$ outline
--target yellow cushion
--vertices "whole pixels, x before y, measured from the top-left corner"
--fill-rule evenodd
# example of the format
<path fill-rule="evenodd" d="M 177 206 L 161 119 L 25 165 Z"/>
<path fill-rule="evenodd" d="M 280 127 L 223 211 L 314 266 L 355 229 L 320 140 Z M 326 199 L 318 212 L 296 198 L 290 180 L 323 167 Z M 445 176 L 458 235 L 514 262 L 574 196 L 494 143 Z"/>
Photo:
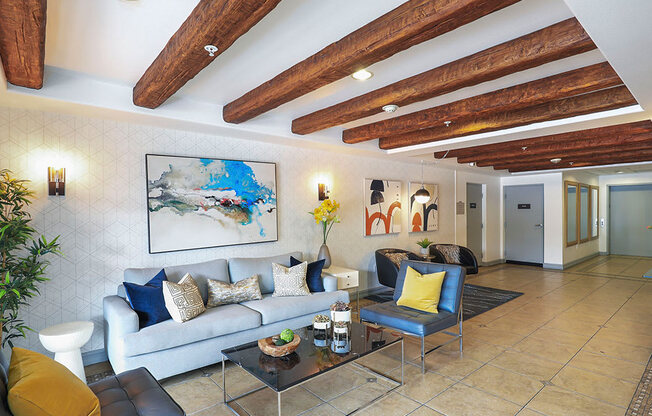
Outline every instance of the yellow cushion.
<path fill-rule="evenodd" d="M 16 347 L 12 351 L 8 381 L 8 403 L 13 416 L 100 416 L 100 402 L 87 385 L 61 364 L 42 354 Z"/>
<path fill-rule="evenodd" d="M 439 302 L 445 271 L 429 274 L 421 274 L 412 268 L 408 266 L 404 282 L 402 293 L 396 305 L 404 306 L 423 311 L 433 313 L 438 313 L 437 307 Z"/>

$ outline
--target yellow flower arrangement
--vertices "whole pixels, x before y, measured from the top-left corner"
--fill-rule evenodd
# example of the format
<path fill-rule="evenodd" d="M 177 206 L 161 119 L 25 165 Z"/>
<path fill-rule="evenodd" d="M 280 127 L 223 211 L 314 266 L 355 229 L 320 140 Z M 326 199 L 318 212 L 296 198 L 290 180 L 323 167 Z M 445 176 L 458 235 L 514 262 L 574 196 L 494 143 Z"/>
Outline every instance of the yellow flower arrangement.
<path fill-rule="evenodd" d="M 316 208 L 312 212 L 308 212 L 314 217 L 316 224 L 321 224 L 323 233 L 323 242 L 325 245 L 333 224 L 340 222 L 340 218 L 337 214 L 337 210 L 341 207 L 339 203 L 330 199 L 326 199 Z"/>

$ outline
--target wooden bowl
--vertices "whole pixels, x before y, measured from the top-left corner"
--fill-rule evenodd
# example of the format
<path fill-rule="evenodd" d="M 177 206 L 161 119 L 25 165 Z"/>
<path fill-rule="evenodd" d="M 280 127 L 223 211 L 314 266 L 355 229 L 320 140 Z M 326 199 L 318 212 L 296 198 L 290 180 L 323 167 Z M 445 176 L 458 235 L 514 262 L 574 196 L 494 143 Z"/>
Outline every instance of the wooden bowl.
<path fill-rule="evenodd" d="M 263 338 L 265 339 L 259 339 L 258 342 L 259 349 L 265 354 L 274 357 L 282 357 L 288 355 L 292 353 L 298 348 L 301 338 L 296 334 L 294 334 L 294 339 L 290 342 L 280 346 L 275 345 L 274 341 L 278 336 Z"/>

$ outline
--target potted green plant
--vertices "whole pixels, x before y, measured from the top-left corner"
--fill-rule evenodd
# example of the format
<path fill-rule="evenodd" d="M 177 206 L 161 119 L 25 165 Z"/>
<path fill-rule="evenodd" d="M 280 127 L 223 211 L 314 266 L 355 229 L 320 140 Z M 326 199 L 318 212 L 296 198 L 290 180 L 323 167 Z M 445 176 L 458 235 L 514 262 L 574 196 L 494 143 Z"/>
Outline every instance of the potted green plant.
<path fill-rule="evenodd" d="M 424 239 L 417 242 L 417 246 L 418 244 L 421 248 L 420 253 L 423 255 L 428 255 L 428 248 L 433 242 L 428 239 L 429 238 L 424 238 Z"/>
<path fill-rule="evenodd" d="M 2 346 L 8 345 L 13 348 L 13 338 L 24 337 L 27 330 L 31 330 L 18 315 L 20 307 L 28 304 L 29 299 L 40 293 L 37 285 L 49 279 L 44 274 L 49 263 L 45 256 L 51 253 L 60 255 L 58 236 L 48 242 L 44 236 L 35 236 L 36 230 L 30 226 L 31 217 L 27 210 L 33 198 L 33 192 L 28 189 L 26 185 L 28 181 L 16 179 L 9 170 L 3 168 L 0 172 L 0 319 Z"/>

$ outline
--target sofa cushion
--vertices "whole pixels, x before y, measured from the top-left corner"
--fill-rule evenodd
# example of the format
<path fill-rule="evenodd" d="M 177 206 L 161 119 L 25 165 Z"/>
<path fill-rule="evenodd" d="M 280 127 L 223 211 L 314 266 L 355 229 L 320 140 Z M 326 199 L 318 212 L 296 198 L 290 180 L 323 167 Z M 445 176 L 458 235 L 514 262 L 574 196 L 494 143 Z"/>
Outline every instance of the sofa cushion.
<path fill-rule="evenodd" d="M 235 304 L 215 307 L 208 310 L 190 321 L 180 323 L 170 320 L 142 329 L 135 333 L 129 333 L 124 336 L 124 355 L 133 356 L 171 348 L 257 327 L 261 325 L 261 317 L 259 313 L 249 308 Z"/>
<path fill-rule="evenodd" d="M 205 262 L 165 267 L 164 269 L 169 281 L 177 283 L 188 273 L 192 275 L 198 286 L 204 303 L 208 300 L 207 283 L 207 279 L 217 280 L 229 282 L 229 273 L 226 259 L 217 259 Z M 124 281 L 140 284 L 142 285 L 158 272 L 161 268 L 129 268 L 124 271 Z M 120 288 L 118 293 L 120 296 Z"/>
<path fill-rule="evenodd" d="M 452 326 L 457 323 L 457 319 L 456 314 L 440 310 L 438 314 L 434 314 L 396 305 L 395 301 L 390 301 L 362 308 L 360 312 L 360 319 L 369 322 L 378 324 L 382 326 L 403 331 L 417 335 L 428 335 Z"/>
<path fill-rule="evenodd" d="M 182 416 L 186 414 L 180 407 L 158 383 L 150 373 L 144 368 L 138 368 L 110 377 L 89 385 L 90 388 L 99 400 L 101 407 L 101 416 Z"/>
<path fill-rule="evenodd" d="M 321 292 L 303 296 L 275 297 L 271 295 L 264 295 L 262 300 L 248 301 L 241 304 L 255 311 L 259 312 L 262 317 L 262 324 L 265 325 L 300 316 L 321 312 L 330 308 L 330 305 L 339 300 L 345 302 L 349 302 L 349 292 L 341 291 L 333 292 Z"/>
<path fill-rule="evenodd" d="M 298 259 L 302 259 L 302 252 L 295 252 L 277 256 L 252 258 L 231 258 L 228 262 L 228 266 L 231 282 L 231 284 L 250 277 L 254 275 L 258 275 L 261 292 L 265 294 L 274 292 L 274 284 L 272 272 L 272 263 L 280 264 L 289 268 L 290 262 L 290 255 Z"/>

